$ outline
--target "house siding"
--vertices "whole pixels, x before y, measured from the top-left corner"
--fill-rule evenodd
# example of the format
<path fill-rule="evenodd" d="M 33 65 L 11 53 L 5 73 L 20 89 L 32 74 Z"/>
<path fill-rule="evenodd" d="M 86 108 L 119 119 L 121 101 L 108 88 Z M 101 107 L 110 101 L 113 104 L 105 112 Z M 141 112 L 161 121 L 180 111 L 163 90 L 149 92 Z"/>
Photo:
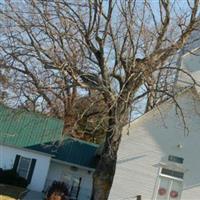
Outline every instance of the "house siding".
<path fill-rule="evenodd" d="M 184 189 L 181 200 L 198 200 L 200 195 L 200 175 L 199 171 L 200 167 L 200 161 L 199 157 L 200 147 L 200 106 L 198 97 L 193 93 L 192 89 L 177 97 L 179 104 L 183 110 L 185 122 L 189 132 L 184 130 L 183 122 L 179 111 L 179 116 L 177 115 L 174 103 L 170 102 L 161 105 L 158 110 L 156 109 L 148 113 L 131 124 L 129 131 L 130 135 L 123 135 L 118 154 L 118 158 L 115 176 L 109 199 L 114 200 L 130 199 L 138 195 L 142 195 L 142 200 L 150 200 L 153 194 L 154 188 L 158 174 L 158 165 L 163 157 L 167 157 L 169 154 L 184 157 L 184 167 L 188 170 L 185 172 L 184 183 Z M 181 144 L 182 148 L 177 147 Z M 126 127 L 123 132 L 126 133 Z"/>
<path fill-rule="evenodd" d="M 0 168 L 7 169 L 11 169 L 13 166 L 15 159 L 16 155 L 18 154 L 18 155 L 33 159 L 36 159 L 36 162 L 31 181 L 29 185 L 28 184 L 28 189 L 35 191 L 41 192 L 43 190 L 46 179 L 48 172 L 50 161 L 50 156 L 43 155 L 33 152 L 28 151 L 21 149 L 3 145 L 0 145 Z"/>
<path fill-rule="evenodd" d="M 91 196 L 92 188 L 92 171 L 88 172 L 88 170 L 80 168 L 77 168 L 77 170 L 73 170 L 69 165 L 65 164 L 58 163 L 54 161 L 51 161 L 51 162 L 47 179 L 45 186 L 45 191 L 51 185 L 54 180 L 61 181 L 65 181 L 64 178 L 64 176 L 69 176 L 79 178 L 81 177 L 82 178 L 80 188 L 78 199 L 79 200 L 90 200 Z"/>
<path fill-rule="evenodd" d="M 195 80 L 197 84 L 196 83 L 195 87 L 198 92 L 200 92 L 200 86 L 199 88 L 200 80 L 200 56 L 196 56 L 199 55 L 200 55 L 200 49 L 194 49 L 192 53 L 190 52 L 186 53 L 181 59 L 181 67 L 184 71 L 179 71 L 179 74 L 177 82 L 177 86 L 180 87 L 185 87 L 189 85 L 193 85 Z M 185 71 L 188 72 L 190 73 L 194 80 L 190 79 L 192 78 L 186 74 Z"/>

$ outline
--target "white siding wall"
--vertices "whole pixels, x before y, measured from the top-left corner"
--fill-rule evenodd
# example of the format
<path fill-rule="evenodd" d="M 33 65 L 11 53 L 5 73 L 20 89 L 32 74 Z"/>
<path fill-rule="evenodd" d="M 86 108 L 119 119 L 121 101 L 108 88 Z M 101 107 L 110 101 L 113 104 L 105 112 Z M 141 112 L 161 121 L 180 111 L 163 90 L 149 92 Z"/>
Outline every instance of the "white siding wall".
<path fill-rule="evenodd" d="M 181 68 L 185 71 L 189 72 L 192 75 L 193 79 L 194 79 L 193 81 L 189 75 L 184 72 L 180 71 L 179 70 L 179 75 L 178 79 L 177 86 L 182 87 L 188 86 L 188 84 L 191 85 L 193 85 L 195 80 L 198 84 L 200 83 L 200 49 L 196 49 L 193 53 L 186 53 L 183 57 L 182 55 L 181 62 Z M 200 86 L 199 88 L 196 84 L 196 88 L 200 93 Z"/>
<path fill-rule="evenodd" d="M 79 178 L 80 177 L 82 178 L 80 187 L 79 198 L 77 199 L 82 200 L 89 200 L 91 196 L 92 188 L 92 172 L 88 174 L 88 170 L 83 169 L 79 168 L 78 169 L 77 171 L 72 170 L 69 165 L 54 162 L 52 160 L 49 171 L 45 188 L 48 188 L 54 180 L 64 181 L 64 176 L 68 175 L 70 176 Z"/>
<path fill-rule="evenodd" d="M 200 71 L 200 67 L 199 69 L 200 63 L 200 49 L 198 49 L 194 50 L 191 54 L 190 52 L 186 53 L 183 57 L 182 55 L 182 61 L 181 66 L 182 66 L 188 70 L 189 72 L 194 73 L 198 71 Z"/>
<path fill-rule="evenodd" d="M 28 186 L 28 189 L 35 191 L 41 191 L 43 190 L 46 179 L 48 172 L 50 161 L 51 158 L 47 156 L 38 154 L 34 152 L 27 151 L 25 150 L 12 147 L 8 146 L 0 145 L 0 168 L 7 169 L 8 169 L 12 168 L 17 154 L 25 157 L 33 159 L 33 158 L 36 159 L 36 163 L 33 174 L 31 182 Z"/>
<path fill-rule="evenodd" d="M 186 131 L 184 134 L 183 123 L 180 116 L 177 116 L 174 107 L 172 103 L 163 104 L 160 108 L 160 111 L 154 110 L 148 113 L 131 124 L 129 135 L 124 135 L 118 153 L 118 161 L 114 180 L 109 199 L 112 200 L 121 200 L 138 195 L 142 195 L 142 200 L 150 200 L 152 196 L 158 172 L 158 164 L 164 156 L 173 155 L 184 157 L 184 165 L 187 169 L 184 180 L 184 191 L 182 195 L 182 200 L 200 200 L 200 129 L 200 102 L 194 96 L 191 91 L 189 91 L 179 96 L 178 100 L 183 110 L 186 123 L 189 130 L 189 136 Z M 180 143 L 183 148 L 177 148 Z"/>

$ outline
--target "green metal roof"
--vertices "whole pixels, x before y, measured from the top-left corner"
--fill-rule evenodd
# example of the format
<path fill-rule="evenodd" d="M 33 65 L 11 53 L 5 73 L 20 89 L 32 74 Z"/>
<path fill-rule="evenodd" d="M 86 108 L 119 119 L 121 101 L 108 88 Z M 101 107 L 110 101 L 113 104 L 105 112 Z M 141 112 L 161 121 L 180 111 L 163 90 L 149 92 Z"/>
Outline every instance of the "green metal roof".
<path fill-rule="evenodd" d="M 54 159 L 60 160 L 66 162 L 91 168 L 95 168 L 96 160 L 96 152 L 98 145 L 93 144 L 89 143 L 79 140 L 73 139 L 69 137 L 63 139 L 62 135 L 63 125 L 63 121 L 55 118 L 45 116 L 41 114 L 25 111 L 21 109 L 12 109 L 0 104 L 0 144 L 14 145 L 13 146 L 26 148 L 50 154 L 52 155 Z"/>
<path fill-rule="evenodd" d="M 0 104 L 0 143 L 18 146 L 19 147 L 23 147 L 37 144 L 41 144 L 47 142 L 59 140 L 61 137 L 63 126 L 63 121 L 58 119 L 45 116 L 38 113 L 28 112 L 24 110 L 20 109 L 12 109 L 7 107 Z"/>
<path fill-rule="evenodd" d="M 60 141 L 53 142 L 49 142 L 42 145 L 41 144 L 37 145 L 30 146 L 27 148 L 34 150 L 53 155 L 53 158 L 62 161 L 90 168 L 95 168 L 97 161 L 96 151 L 98 147 L 99 146 L 94 144 L 83 142 L 83 141 L 68 137 Z"/>

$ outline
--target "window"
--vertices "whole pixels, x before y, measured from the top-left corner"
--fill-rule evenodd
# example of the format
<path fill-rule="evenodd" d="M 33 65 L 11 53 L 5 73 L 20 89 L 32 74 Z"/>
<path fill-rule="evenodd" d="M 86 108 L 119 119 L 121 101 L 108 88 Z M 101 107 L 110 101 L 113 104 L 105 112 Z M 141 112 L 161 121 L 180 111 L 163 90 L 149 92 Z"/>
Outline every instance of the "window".
<path fill-rule="evenodd" d="M 34 171 L 36 163 L 36 159 L 35 158 L 29 159 L 31 158 L 27 158 L 17 154 L 14 161 L 13 166 L 13 170 L 17 172 L 19 175 L 20 176 L 26 179 L 28 184 L 31 183 L 32 178 Z"/>
<path fill-rule="evenodd" d="M 21 156 L 19 160 L 17 171 L 19 175 L 20 176 L 26 179 L 27 179 L 29 172 L 31 163 L 31 159 L 24 157 Z"/>
<path fill-rule="evenodd" d="M 184 159 L 182 157 L 178 157 L 173 155 L 168 155 L 168 160 L 164 159 L 167 162 L 163 163 L 163 158 L 161 164 L 160 162 L 160 167 L 158 172 L 158 176 L 155 185 L 152 200 L 180 200 L 181 198 L 181 194 L 183 190 L 184 177 L 184 173 L 185 169 L 183 165 L 183 163 Z"/>
<path fill-rule="evenodd" d="M 184 173 L 182 172 L 180 172 L 168 169 L 164 168 L 162 168 L 161 173 L 161 174 L 166 175 L 177 178 L 183 179 L 184 175 Z"/>
<path fill-rule="evenodd" d="M 174 180 L 169 178 L 163 177 L 160 176 L 158 182 L 159 180 L 159 184 L 155 192 L 155 197 L 152 199 L 157 200 L 180 200 L 183 186 L 183 182 L 182 181 Z"/>
<path fill-rule="evenodd" d="M 168 159 L 169 161 L 181 164 L 183 164 L 184 159 L 183 158 L 171 155 L 169 155 Z"/>

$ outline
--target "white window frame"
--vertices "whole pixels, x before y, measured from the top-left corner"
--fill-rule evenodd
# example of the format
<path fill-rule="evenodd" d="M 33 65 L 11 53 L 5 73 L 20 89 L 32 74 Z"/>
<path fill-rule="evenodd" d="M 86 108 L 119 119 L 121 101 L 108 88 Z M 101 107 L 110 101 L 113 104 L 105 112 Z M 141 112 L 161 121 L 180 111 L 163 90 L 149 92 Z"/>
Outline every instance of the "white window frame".
<path fill-rule="evenodd" d="M 167 175 L 166 175 L 162 173 L 161 172 L 164 167 L 160 167 L 158 173 L 156 186 L 154 190 L 154 192 L 159 190 L 158 189 L 160 184 L 160 178 L 158 177 L 163 177 L 168 178 L 170 182 L 169 190 L 170 192 L 173 182 L 174 181 L 178 181 L 182 182 L 185 180 L 180 178 L 179 178 Z M 158 193 L 156 192 L 156 193 L 153 193 L 152 199 L 154 200 L 157 199 Z M 171 198 L 168 196 L 170 195 L 168 192 L 167 196 L 168 194 L 167 199 Z"/>
<path fill-rule="evenodd" d="M 22 159 L 29 159 L 30 160 L 29 165 L 27 171 L 26 177 L 23 178 L 27 179 L 28 177 L 28 175 L 30 171 L 31 163 L 32 159 L 30 158 L 25 157 L 21 156 L 20 156 L 17 168 L 17 173 L 19 171 L 20 163 Z"/>

